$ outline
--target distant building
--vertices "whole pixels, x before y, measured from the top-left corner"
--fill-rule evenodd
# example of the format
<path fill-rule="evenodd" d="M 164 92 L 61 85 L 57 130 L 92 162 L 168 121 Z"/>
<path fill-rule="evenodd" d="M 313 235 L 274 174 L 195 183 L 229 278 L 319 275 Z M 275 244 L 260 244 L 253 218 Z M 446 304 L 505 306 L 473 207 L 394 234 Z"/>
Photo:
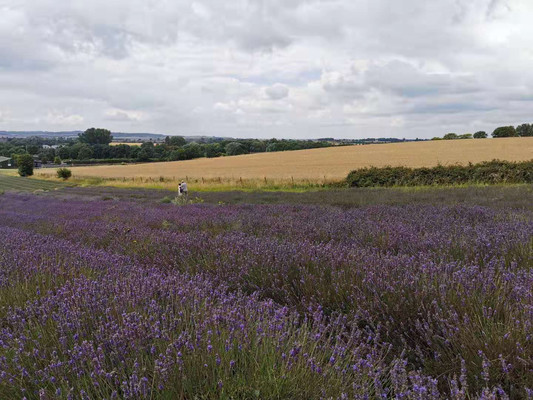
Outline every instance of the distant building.
<path fill-rule="evenodd" d="M 42 168 L 42 160 L 34 159 L 34 168 Z"/>
<path fill-rule="evenodd" d="M 11 168 L 13 163 L 11 158 L 0 156 L 0 169 Z"/>
<path fill-rule="evenodd" d="M 43 144 L 42 147 L 44 149 L 56 149 L 60 147 L 59 145 L 49 145 Z"/>

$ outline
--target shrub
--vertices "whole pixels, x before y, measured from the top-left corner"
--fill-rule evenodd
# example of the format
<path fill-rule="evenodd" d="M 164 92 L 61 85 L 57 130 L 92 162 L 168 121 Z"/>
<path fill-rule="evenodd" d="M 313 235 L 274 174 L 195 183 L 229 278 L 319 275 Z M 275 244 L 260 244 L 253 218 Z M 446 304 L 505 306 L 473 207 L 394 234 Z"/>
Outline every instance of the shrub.
<path fill-rule="evenodd" d="M 65 180 L 69 179 L 72 175 L 72 173 L 70 169 L 66 168 L 59 168 L 56 172 L 57 178 Z"/>
<path fill-rule="evenodd" d="M 169 202 L 173 204 L 179 206 L 191 204 L 199 204 L 204 203 L 204 199 L 197 197 L 192 198 L 188 198 L 188 196 L 177 196 Z"/>
<path fill-rule="evenodd" d="M 381 168 L 373 167 L 351 171 L 347 178 L 348 185 L 354 187 L 416 186 L 423 185 L 448 185 L 474 183 L 488 184 L 509 183 L 533 183 L 533 161 L 519 162 L 513 162 L 495 160 L 488 162 L 484 162 L 477 164 L 442 166 L 418 168 L 394 167 L 385 167 Z"/>
<path fill-rule="evenodd" d="M 18 167 L 18 171 L 19 175 L 24 177 L 33 175 L 34 163 L 33 157 L 29 154 L 22 154 L 16 157 L 18 158 L 16 159 Z"/>
<path fill-rule="evenodd" d="M 57 156 L 54 159 L 54 164 L 59 165 L 62 163 L 61 158 Z"/>

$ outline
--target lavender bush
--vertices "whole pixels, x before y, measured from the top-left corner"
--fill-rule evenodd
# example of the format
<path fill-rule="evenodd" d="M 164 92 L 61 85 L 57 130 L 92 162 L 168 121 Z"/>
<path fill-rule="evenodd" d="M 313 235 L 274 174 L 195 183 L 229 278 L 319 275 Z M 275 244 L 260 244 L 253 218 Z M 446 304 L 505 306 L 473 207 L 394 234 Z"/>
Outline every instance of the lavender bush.
<path fill-rule="evenodd" d="M 414 399 L 525 398 L 533 396 L 533 212 L 472 206 L 374 206 L 350 210 L 313 206 L 238 206 L 143 204 L 115 201 L 87 201 L 4 194 L 0 211 L 0 399 L 26 399 L 331 398 L 393 398 Z"/>

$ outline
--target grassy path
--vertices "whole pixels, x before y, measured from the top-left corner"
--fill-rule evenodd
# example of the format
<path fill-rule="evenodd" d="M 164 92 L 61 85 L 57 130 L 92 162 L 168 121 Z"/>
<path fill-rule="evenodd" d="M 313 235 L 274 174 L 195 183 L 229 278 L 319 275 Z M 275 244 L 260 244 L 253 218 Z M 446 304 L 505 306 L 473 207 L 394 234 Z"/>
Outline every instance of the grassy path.
<path fill-rule="evenodd" d="M 38 190 L 43 190 L 45 191 L 54 190 L 70 186 L 73 184 L 62 182 L 58 182 L 28 178 L 23 178 L 23 177 L 7 175 L 0 173 L 0 191 L 9 191 L 28 192 L 32 192 Z"/>

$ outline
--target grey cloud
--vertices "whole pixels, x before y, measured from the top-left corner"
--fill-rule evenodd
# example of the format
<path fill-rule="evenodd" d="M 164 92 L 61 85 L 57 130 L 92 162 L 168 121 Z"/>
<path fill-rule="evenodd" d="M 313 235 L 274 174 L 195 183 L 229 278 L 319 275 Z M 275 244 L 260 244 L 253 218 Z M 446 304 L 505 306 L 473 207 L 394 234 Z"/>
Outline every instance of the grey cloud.
<path fill-rule="evenodd" d="M 0 0 L 0 108 L 5 128 L 52 130 L 77 124 L 102 125 L 112 129 L 180 133 L 187 131 L 221 135 L 306 137 L 311 136 L 357 136 L 353 127 L 364 127 L 364 135 L 435 137 L 435 129 L 447 130 L 486 124 L 487 131 L 495 124 L 510 124 L 528 120 L 533 102 L 533 60 L 528 37 L 533 37 L 533 4 L 527 0 L 442 0 L 437 2 L 370 0 L 237 0 L 228 2 L 200 0 L 103 0 L 58 2 L 51 0 Z"/>

